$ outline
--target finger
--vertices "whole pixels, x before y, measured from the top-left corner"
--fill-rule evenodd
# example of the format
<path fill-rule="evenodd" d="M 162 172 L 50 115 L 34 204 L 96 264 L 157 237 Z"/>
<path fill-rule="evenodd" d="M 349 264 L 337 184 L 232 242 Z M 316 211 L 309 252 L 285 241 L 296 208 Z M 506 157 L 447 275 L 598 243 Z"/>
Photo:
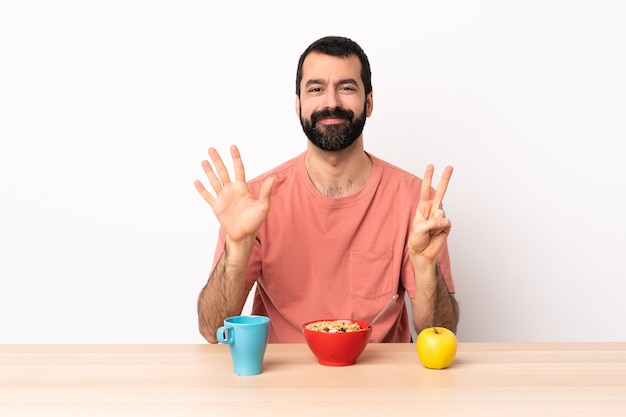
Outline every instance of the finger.
<path fill-rule="evenodd" d="M 445 218 L 445 212 L 444 210 L 440 208 L 441 209 L 435 209 L 434 212 L 433 218 Z"/>
<path fill-rule="evenodd" d="M 215 200 L 215 198 L 209 193 L 201 182 L 195 179 L 194 184 L 195 188 L 207 203 L 212 206 L 212 205 Z"/>
<path fill-rule="evenodd" d="M 231 181 L 229 176 L 228 171 L 219 154 L 215 148 L 209 148 L 208 152 L 211 159 L 222 184 L 225 185 L 229 184 Z"/>
<path fill-rule="evenodd" d="M 200 163 L 212 187 L 215 191 L 216 193 L 220 193 L 222 189 L 222 184 L 213 171 L 212 167 L 208 161 L 205 160 Z"/>
<path fill-rule="evenodd" d="M 420 197 L 421 201 L 426 201 L 431 199 L 431 191 L 432 177 L 434 170 L 434 166 L 430 163 L 426 168 L 423 179 L 421 187 Z"/>
<path fill-rule="evenodd" d="M 442 208 L 442 201 L 447 189 L 453 170 L 453 166 L 448 166 L 445 168 L 437 188 L 433 203 L 433 208 Z"/>
<path fill-rule="evenodd" d="M 264 201 L 269 201 L 269 197 L 271 192 L 272 186 L 274 182 L 275 178 L 273 177 L 267 177 L 269 178 L 265 179 L 261 187 L 259 194 L 259 200 Z"/>
<path fill-rule="evenodd" d="M 451 223 L 449 219 L 445 218 L 438 218 L 434 220 L 438 221 L 437 222 L 432 230 L 432 235 L 436 236 L 443 233 L 448 234 L 450 233 L 451 227 Z"/>
<path fill-rule="evenodd" d="M 451 228 L 451 224 L 450 220 L 444 217 L 434 217 L 429 219 L 425 226 L 426 228 L 432 236 L 436 236 L 442 233 L 449 233 Z"/>
<path fill-rule="evenodd" d="M 426 236 L 424 235 L 436 236 L 444 233 L 448 234 L 451 229 L 451 221 L 446 218 L 442 218 L 437 218 L 427 219 L 423 222 L 418 223 L 413 226 L 412 233 L 417 235 Z"/>
<path fill-rule="evenodd" d="M 238 181 L 245 182 L 245 172 L 243 163 L 241 158 L 240 153 L 236 145 L 232 145 L 230 148 L 230 151 L 234 166 L 235 180 Z"/>

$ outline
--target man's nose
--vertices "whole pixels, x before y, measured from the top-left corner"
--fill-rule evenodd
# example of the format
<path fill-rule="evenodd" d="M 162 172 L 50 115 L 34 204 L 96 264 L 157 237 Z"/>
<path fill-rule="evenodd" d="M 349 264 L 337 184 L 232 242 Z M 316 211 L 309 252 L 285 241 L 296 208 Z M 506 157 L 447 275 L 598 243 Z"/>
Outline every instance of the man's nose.
<path fill-rule="evenodd" d="M 340 98 L 337 90 L 327 90 L 324 96 L 324 101 L 323 103 L 325 108 L 332 109 L 334 109 L 340 107 Z"/>

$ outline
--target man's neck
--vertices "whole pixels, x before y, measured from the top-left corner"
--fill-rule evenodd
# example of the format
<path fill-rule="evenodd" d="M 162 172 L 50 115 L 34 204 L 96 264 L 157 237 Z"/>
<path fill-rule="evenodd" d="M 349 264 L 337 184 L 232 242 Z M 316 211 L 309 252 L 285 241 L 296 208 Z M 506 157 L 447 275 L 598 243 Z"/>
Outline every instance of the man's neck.
<path fill-rule="evenodd" d="M 312 183 L 322 195 L 332 198 L 346 197 L 358 191 L 366 182 L 372 172 L 372 161 L 363 149 L 362 137 L 348 148 L 337 152 L 323 151 L 309 142 L 305 159 L 305 165 L 310 179 Z"/>

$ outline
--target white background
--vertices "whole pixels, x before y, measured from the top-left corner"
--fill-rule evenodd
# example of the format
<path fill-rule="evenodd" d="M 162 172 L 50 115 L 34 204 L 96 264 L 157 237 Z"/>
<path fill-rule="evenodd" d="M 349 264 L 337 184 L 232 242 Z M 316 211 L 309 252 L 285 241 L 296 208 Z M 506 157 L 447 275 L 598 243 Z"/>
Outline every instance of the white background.
<path fill-rule="evenodd" d="M 2 1 L 0 14 L 0 343 L 204 343 L 197 330 L 196 298 L 209 273 L 218 224 L 193 187 L 193 180 L 203 176 L 199 165 L 210 145 L 225 153 L 231 143 L 239 144 L 250 178 L 303 151 L 306 142 L 293 109 L 296 61 L 309 42 L 329 34 L 350 36 L 364 48 L 372 63 L 375 109 L 365 128 L 366 150 L 421 176 L 427 163 L 455 165 L 455 172 L 444 203 L 454 228 L 449 241 L 462 317 L 458 334 L 461 341 L 533 341 L 626 340 L 624 297 L 626 289 L 623 148 L 626 137 L 626 40 L 625 8 L 620 1 L 315 1 Z"/>

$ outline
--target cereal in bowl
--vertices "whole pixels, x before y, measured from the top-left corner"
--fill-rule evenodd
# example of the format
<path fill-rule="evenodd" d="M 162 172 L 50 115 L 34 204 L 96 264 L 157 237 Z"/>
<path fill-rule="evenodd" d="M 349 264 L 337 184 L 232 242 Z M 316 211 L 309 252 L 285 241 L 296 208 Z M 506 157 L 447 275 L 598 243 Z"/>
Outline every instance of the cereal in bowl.
<path fill-rule="evenodd" d="M 352 332 L 362 330 L 358 323 L 352 323 L 342 320 L 337 320 L 331 321 L 325 320 L 311 323 L 306 325 L 306 329 L 315 331 L 332 333 L 347 332 Z"/>

